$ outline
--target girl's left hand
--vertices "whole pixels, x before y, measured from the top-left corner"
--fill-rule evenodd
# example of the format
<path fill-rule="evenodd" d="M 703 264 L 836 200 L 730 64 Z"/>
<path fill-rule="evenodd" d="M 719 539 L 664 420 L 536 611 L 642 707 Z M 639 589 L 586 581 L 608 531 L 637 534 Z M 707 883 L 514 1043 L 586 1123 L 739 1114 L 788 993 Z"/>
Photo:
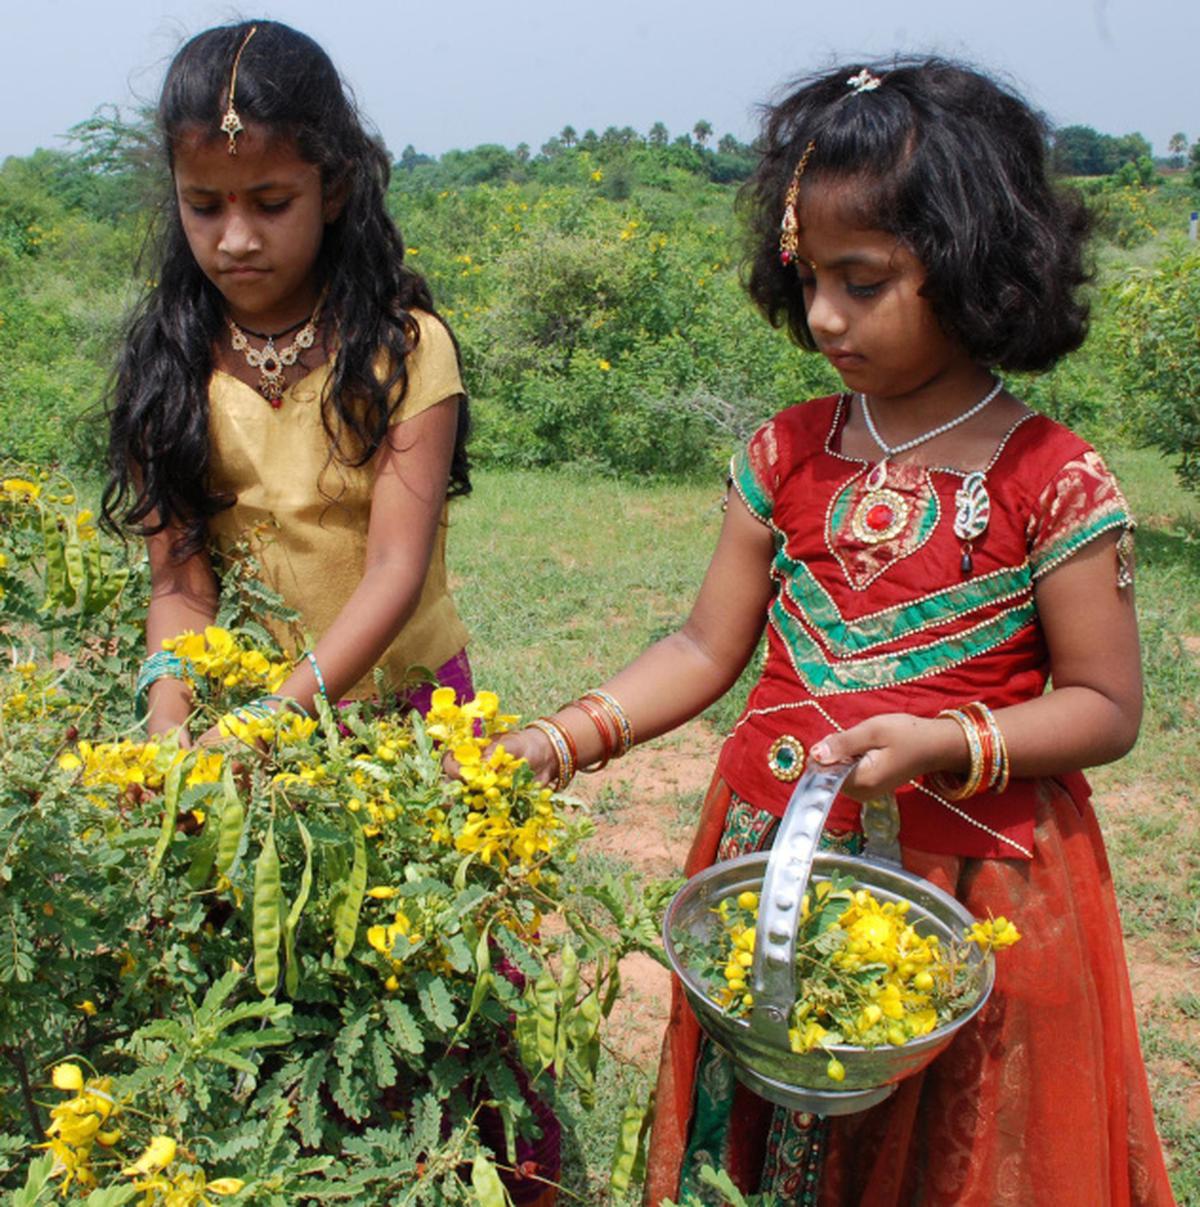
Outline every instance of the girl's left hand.
<path fill-rule="evenodd" d="M 969 755 L 959 725 L 949 718 L 920 718 L 905 714 L 881 714 L 842 732 L 832 734 L 811 746 L 810 755 L 818 764 L 827 765 L 858 758 L 859 762 L 841 790 L 851 797 L 863 801 L 883 796 L 919 776 L 930 772 L 965 769 Z"/>

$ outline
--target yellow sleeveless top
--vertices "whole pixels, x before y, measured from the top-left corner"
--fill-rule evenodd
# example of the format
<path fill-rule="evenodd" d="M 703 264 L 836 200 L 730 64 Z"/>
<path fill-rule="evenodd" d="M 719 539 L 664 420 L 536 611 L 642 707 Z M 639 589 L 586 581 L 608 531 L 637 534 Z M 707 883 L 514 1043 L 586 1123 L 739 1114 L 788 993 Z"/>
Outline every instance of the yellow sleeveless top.
<path fill-rule="evenodd" d="M 375 459 L 358 468 L 331 460 L 319 402 L 332 370 L 329 361 L 287 389 L 279 409 L 273 409 L 253 387 L 219 370 L 209 384 L 210 482 L 212 490 L 236 496 L 235 504 L 209 520 L 209 539 L 217 555 L 228 555 L 244 541 L 260 565 L 263 580 L 301 615 L 295 624 L 263 619 L 284 649 L 296 654 L 321 637 L 363 578 Z M 416 609 L 379 661 L 390 690 L 402 686 L 414 666 L 436 669 L 465 646 L 468 636 L 448 591 L 445 558 L 447 511 L 444 507 L 426 577 Z M 441 321 L 423 312 L 413 312 L 421 332 L 418 345 L 407 361 L 408 391 L 393 423 L 403 422 L 444 399 L 464 393 L 451 337 Z M 344 695 L 357 699 L 376 692 L 370 673 Z"/>

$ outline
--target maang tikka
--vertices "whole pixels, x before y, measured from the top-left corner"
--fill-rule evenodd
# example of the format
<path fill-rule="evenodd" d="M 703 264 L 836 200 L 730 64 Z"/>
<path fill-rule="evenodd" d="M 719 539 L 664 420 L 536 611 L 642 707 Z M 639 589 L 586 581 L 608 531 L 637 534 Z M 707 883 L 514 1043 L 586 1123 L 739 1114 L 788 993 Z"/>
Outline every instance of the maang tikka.
<path fill-rule="evenodd" d="M 793 172 L 785 197 L 780 230 L 780 262 L 786 268 L 798 258 L 798 233 L 799 229 L 798 206 L 801 181 L 816 146 L 815 140 L 810 138 Z M 851 91 L 847 96 L 853 96 L 878 89 L 883 82 L 882 78 L 874 75 L 864 68 L 844 82 Z"/>
<path fill-rule="evenodd" d="M 245 129 L 235 107 L 235 96 L 238 70 L 241 58 L 246 46 L 257 30 L 257 26 L 252 26 L 243 40 L 236 53 L 232 64 L 228 94 L 227 107 L 219 128 L 228 135 L 228 154 L 232 156 L 237 154 L 237 135 Z"/>

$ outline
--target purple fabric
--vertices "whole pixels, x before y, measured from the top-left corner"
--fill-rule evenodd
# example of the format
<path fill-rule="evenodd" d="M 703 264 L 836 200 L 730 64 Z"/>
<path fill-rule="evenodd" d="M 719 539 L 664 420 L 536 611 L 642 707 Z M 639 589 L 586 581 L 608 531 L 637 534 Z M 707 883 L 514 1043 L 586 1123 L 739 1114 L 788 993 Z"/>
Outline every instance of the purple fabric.
<path fill-rule="evenodd" d="M 456 694 L 456 702 L 462 704 L 475 695 L 470 664 L 467 653 L 464 648 L 435 671 L 435 681 L 419 684 L 405 692 L 397 693 L 390 702 L 374 700 L 360 702 L 372 706 L 380 712 L 401 712 L 418 711 L 423 717 L 430 709 L 433 691 L 440 686 L 452 687 Z M 338 701 L 338 708 L 344 708 L 361 701 L 343 699 Z M 350 731 L 341 725 L 342 736 L 347 736 Z"/>
<path fill-rule="evenodd" d="M 457 703 L 461 704 L 473 697 L 475 693 L 468 654 L 464 648 L 435 671 L 436 682 L 428 682 L 420 684 L 406 692 L 397 694 L 396 700 L 398 708 L 403 711 L 414 710 L 424 715 L 431 706 L 432 694 L 436 687 L 450 687 L 455 690 Z"/>

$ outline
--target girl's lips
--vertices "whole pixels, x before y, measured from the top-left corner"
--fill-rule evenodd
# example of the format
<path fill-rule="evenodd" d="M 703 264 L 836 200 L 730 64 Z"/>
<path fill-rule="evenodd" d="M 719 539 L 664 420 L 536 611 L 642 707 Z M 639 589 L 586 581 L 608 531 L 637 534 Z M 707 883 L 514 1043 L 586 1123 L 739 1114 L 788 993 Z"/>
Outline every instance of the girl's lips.
<path fill-rule="evenodd" d="M 822 351 L 826 358 L 837 367 L 849 367 L 861 363 L 864 359 L 862 355 L 848 350 L 830 349 Z"/>

